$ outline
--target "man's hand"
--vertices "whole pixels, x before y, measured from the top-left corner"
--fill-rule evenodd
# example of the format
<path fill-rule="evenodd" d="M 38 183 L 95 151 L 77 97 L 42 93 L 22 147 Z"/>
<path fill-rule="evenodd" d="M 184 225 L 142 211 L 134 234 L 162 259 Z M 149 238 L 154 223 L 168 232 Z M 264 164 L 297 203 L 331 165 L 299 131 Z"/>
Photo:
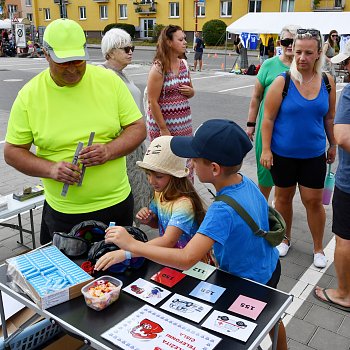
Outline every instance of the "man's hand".
<path fill-rule="evenodd" d="M 108 252 L 98 259 L 98 260 L 95 265 L 94 269 L 97 271 L 103 270 L 104 271 L 106 270 L 113 265 L 121 262 L 125 260 L 125 252 L 122 250 L 118 250 L 116 251 Z"/>
<path fill-rule="evenodd" d="M 54 180 L 62 182 L 69 185 L 72 185 L 79 182 L 80 180 L 81 174 L 81 170 L 78 165 L 75 165 L 71 163 L 67 162 L 59 162 L 55 163 L 52 163 L 52 165 L 50 173 L 50 178 L 54 179 Z"/>
<path fill-rule="evenodd" d="M 93 144 L 93 145 L 83 148 L 79 155 L 79 161 L 84 165 L 87 167 L 104 164 L 106 162 L 110 159 L 110 155 L 108 149 L 107 144 Z"/>
<path fill-rule="evenodd" d="M 112 243 L 116 245 L 120 248 L 128 251 L 132 251 L 132 246 L 136 240 L 128 233 L 124 227 L 120 226 L 113 226 L 106 229 L 105 240 L 106 243 Z"/>

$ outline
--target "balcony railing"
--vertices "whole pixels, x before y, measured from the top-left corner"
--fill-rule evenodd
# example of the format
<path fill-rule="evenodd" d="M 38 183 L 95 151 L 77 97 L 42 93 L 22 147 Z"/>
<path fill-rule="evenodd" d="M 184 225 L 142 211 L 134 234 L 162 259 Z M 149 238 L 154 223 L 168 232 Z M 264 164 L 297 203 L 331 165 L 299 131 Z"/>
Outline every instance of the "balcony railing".
<path fill-rule="evenodd" d="M 157 11 L 157 4 L 156 2 L 148 1 L 138 1 L 140 2 L 136 2 L 132 3 L 135 5 L 135 12 L 141 14 L 149 14 L 156 13 Z"/>
<path fill-rule="evenodd" d="M 63 0 L 63 2 L 66 6 L 67 5 L 69 4 L 68 0 Z M 54 0 L 54 4 L 60 4 L 60 0 Z"/>
<path fill-rule="evenodd" d="M 346 0 L 312 0 L 311 3 L 311 5 L 314 11 L 341 11 L 343 10 L 345 6 Z"/>
<path fill-rule="evenodd" d="M 109 0 L 94 0 L 92 1 L 100 3 L 105 2 L 109 2 Z"/>

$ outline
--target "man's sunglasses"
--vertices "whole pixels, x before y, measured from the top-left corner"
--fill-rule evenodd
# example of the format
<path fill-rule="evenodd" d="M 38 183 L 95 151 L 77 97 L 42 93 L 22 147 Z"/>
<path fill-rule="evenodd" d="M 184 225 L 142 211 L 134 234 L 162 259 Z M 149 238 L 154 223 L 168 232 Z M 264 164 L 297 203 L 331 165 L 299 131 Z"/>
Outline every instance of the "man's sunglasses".
<path fill-rule="evenodd" d="M 125 46 L 127 47 L 119 48 L 125 51 L 124 52 L 128 54 L 129 53 L 131 52 L 129 51 L 134 52 L 135 48 L 135 46 Z"/>
<path fill-rule="evenodd" d="M 297 29 L 297 34 L 307 34 L 307 33 L 314 37 L 316 37 L 320 36 L 320 31 L 315 29 L 304 29 L 300 28 L 302 29 Z"/>
<path fill-rule="evenodd" d="M 282 46 L 287 47 L 293 44 L 294 40 L 295 39 L 289 38 L 285 38 L 287 39 L 281 39 L 280 42 Z"/>

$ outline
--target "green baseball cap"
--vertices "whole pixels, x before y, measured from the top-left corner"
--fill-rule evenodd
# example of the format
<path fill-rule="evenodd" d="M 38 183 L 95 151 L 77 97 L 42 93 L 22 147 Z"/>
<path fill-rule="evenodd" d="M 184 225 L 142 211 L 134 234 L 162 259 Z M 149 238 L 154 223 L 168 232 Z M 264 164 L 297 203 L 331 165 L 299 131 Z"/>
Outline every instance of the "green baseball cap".
<path fill-rule="evenodd" d="M 43 40 L 43 48 L 47 51 L 54 62 L 61 63 L 78 60 L 86 60 L 89 58 L 86 46 L 86 38 L 82 28 L 76 21 L 64 18 L 55 20 L 49 24 L 45 30 Z"/>

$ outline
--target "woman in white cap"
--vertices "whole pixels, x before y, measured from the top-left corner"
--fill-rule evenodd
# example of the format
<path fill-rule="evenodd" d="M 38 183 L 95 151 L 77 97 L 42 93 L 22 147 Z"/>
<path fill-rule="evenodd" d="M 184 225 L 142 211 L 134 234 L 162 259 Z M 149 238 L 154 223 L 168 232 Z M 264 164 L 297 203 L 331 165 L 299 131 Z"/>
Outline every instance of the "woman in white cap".
<path fill-rule="evenodd" d="M 153 228 L 158 228 L 160 237 L 151 240 L 146 244 L 168 247 L 184 248 L 190 240 L 196 233 L 205 215 L 203 204 L 193 185 L 188 177 L 189 170 L 186 166 L 186 159 L 177 156 L 170 150 L 170 142 L 173 136 L 161 136 L 152 141 L 146 153 L 142 162 L 138 160 L 137 165 L 145 170 L 150 184 L 154 190 L 154 195 L 149 206 L 141 209 L 136 216 L 140 222 Z M 112 265 L 120 262 L 132 257 L 130 252 L 126 252 L 123 250 L 117 250 L 106 254 L 98 260 L 95 266 L 96 270 L 106 270 Z"/>
<path fill-rule="evenodd" d="M 125 83 L 132 95 L 139 109 L 141 105 L 141 91 L 126 75 L 123 70 L 132 62 L 132 55 L 135 47 L 132 44 L 131 36 L 125 30 L 118 28 L 112 28 L 102 37 L 101 47 L 102 53 L 106 60 L 102 65 L 102 66 L 115 72 Z M 136 165 L 136 161 L 142 159 L 145 153 L 146 146 L 142 143 L 135 151 L 126 156 L 127 170 L 128 176 L 134 199 L 134 219 L 136 214 L 140 209 L 148 204 L 151 193 L 151 189 L 148 184 L 147 179 L 144 172 L 140 171 Z"/>

